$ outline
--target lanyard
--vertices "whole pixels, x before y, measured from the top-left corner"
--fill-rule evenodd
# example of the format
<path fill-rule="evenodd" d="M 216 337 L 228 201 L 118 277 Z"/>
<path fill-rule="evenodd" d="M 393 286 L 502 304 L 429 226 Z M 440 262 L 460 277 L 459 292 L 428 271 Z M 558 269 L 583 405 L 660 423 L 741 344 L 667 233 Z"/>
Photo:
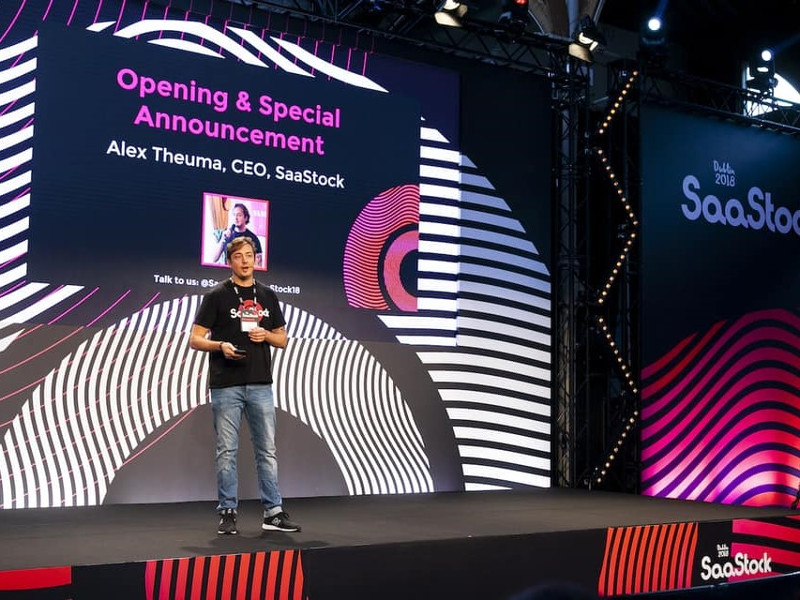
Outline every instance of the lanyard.
<path fill-rule="evenodd" d="M 240 306 L 244 306 L 244 300 L 236 284 L 235 284 L 231 278 L 231 283 L 236 294 L 239 298 Z M 252 287 L 253 292 L 253 296 L 254 304 L 256 305 L 258 304 L 256 290 L 256 285 L 255 280 Z"/>

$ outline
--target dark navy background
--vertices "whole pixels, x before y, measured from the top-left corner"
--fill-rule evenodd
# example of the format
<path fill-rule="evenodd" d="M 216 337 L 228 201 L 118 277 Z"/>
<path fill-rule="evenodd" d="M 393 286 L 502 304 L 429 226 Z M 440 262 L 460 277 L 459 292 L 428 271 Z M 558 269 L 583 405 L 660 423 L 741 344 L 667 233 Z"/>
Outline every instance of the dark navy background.
<path fill-rule="evenodd" d="M 766 226 L 759 230 L 710 223 L 702 218 L 692 221 L 683 216 L 681 205 L 694 206 L 684 195 L 682 187 L 685 175 L 694 175 L 701 184 L 696 192 L 702 198 L 715 195 L 723 207 L 732 198 L 738 199 L 747 213 L 758 216 L 748 203 L 748 192 L 754 186 L 771 195 L 772 204 L 800 211 L 800 139 L 782 134 L 650 106 L 642 114 L 642 251 L 642 333 L 643 365 L 650 364 L 692 332 L 705 330 L 719 320 L 735 318 L 759 309 L 776 308 L 796 308 L 800 302 L 800 236 L 793 232 L 783 234 L 769 231 Z M 719 185 L 713 166 L 714 159 L 721 165 L 727 162 L 735 172 L 735 186 Z"/>

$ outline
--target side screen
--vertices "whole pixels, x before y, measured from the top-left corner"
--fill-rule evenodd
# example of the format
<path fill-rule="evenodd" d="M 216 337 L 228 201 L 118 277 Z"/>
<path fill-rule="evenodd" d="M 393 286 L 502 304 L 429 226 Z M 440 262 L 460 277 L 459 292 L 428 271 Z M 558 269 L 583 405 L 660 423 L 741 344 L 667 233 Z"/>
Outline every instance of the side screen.
<path fill-rule="evenodd" d="M 800 397 L 797 384 L 800 371 L 800 311 L 800 272 L 796 266 L 800 247 L 800 180 L 796 166 L 800 157 L 800 142 L 794 137 L 652 107 L 643 112 L 643 365 L 643 491 L 651 495 L 750 505 L 790 505 L 798 487 L 800 456 Z"/>

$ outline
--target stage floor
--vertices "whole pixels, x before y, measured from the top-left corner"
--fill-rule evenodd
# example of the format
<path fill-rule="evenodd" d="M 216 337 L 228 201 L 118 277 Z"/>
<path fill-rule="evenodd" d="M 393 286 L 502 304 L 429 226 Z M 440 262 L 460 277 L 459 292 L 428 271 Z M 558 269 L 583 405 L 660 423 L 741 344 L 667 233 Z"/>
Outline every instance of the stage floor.
<path fill-rule="evenodd" d="M 328 497 L 286 500 L 285 508 L 302 527 L 302 533 L 263 532 L 260 528 L 262 510 L 256 501 L 246 501 L 239 507 L 239 536 L 217 536 L 217 519 L 213 502 L 147 505 L 119 505 L 79 508 L 11 510 L 0 511 L 0 571 L 49 567 L 122 563 L 186 557 L 266 552 L 275 550 L 337 548 L 563 532 L 666 523 L 727 521 L 735 519 L 760 519 L 796 514 L 788 509 L 763 509 L 661 499 L 606 492 L 561 489 L 357 497 Z"/>

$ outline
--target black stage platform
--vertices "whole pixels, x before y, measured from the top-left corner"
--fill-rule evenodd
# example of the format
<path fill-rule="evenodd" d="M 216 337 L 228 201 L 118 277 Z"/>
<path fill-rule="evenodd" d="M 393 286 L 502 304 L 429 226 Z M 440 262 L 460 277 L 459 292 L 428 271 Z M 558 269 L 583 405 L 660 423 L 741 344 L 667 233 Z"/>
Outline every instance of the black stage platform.
<path fill-rule="evenodd" d="M 730 576 L 736 548 L 749 548 L 752 569 L 763 548 L 773 552 L 768 561 L 772 575 L 800 570 L 791 560 L 777 560 L 781 552 L 800 555 L 800 519 L 789 509 L 762 509 L 668 500 L 611 493 L 553 489 L 529 491 L 452 493 L 422 495 L 289 499 L 284 506 L 304 528 L 300 533 L 261 532 L 259 504 L 251 500 L 240 506 L 238 536 L 218 536 L 213 502 L 148 505 L 116 505 L 87 508 L 0 510 L 0 596 L 35 598 L 258 598 L 458 598 L 503 599 L 524 588 L 545 581 L 569 581 L 607 595 L 675 589 L 704 584 L 701 556 L 710 556 L 705 566 L 719 562 L 718 575 Z"/>

